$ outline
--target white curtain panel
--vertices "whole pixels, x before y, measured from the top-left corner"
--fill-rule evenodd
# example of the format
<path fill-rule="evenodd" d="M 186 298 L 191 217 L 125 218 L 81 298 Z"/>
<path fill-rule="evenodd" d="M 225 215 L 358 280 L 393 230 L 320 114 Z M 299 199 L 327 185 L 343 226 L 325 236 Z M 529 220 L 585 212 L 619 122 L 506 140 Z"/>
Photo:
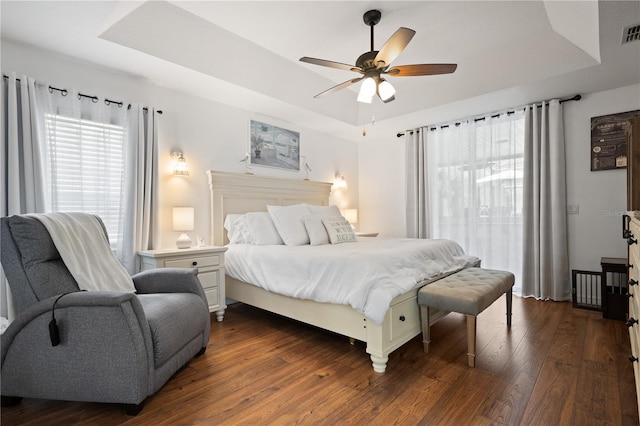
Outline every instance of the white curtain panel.
<path fill-rule="evenodd" d="M 535 105 L 527 106 L 525 110 L 525 157 L 524 180 L 524 209 L 523 268 L 522 295 L 558 301 L 571 300 L 571 290 L 569 271 L 566 210 L 566 191 L 565 150 L 562 106 L 558 100 L 553 100 L 540 106 Z"/>
<path fill-rule="evenodd" d="M 34 79 L 23 75 L 18 80 L 14 73 L 3 79 L 2 90 L 2 135 L 0 153 L 1 172 L 0 177 L 0 214 L 4 216 L 27 213 L 43 213 L 46 207 L 43 170 L 43 154 L 41 147 L 42 130 L 38 119 L 38 92 L 43 92 L 43 87 L 37 86 Z M 0 315 L 13 320 L 13 311 L 11 295 L 4 274 L 0 266 Z"/>
<path fill-rule="evenodd" d="M 466 252 L 481 258 L 483 267 L 511 271 L 516 275 L 516 284 L 520 281 L 522 262 L 522 192 L 524 137 L 524 112 L 520 111 L 493 117 L 487 116 L 480 120 L 467 120 L 442 126 L 429 127 L 422 142 L 424 152 L 411 148 L 407 149 L 408 184 L 414 189 L 423 183 L 409 184 L 411 180 L 421 175 L 410 167 L 419 167 L 416 155 L 425 159 L 423 169 L 426 173 L 426 200 L 424 204 L 428 209 L 428 226 L 431 238 L 446 238 L 458 242 Z M 407 211 L 408 217 L 419 214 Z"/>
<path fill-rule="evenodd" d="M 405 132 L 406 198 L 405 196 L 406 210 L 406 235 L 410 238 L 430 238 L 430 218 L 429 189 L 427 177 L 428 173 L 428 164 L 426 156 L 425 133 L 426 128 L 420 128 Z"/>
<path fill-rule="evenodd" d="M 158 234 L 157 230 L 158 222 L 158 181 L 157 112 L 152 108 L 145 109 L 140 104 L 133 104 L 129 112 L 129 128 L 128 141 L 125 157 L 126 161 L 125 172 L 124 211 L 121 233 L 127 237 L 119 240 L 118 253 L 123 264 L 130 274 L 137 273 L 139 269 L 137 251 L 154 249 L 154 237 Z"/>

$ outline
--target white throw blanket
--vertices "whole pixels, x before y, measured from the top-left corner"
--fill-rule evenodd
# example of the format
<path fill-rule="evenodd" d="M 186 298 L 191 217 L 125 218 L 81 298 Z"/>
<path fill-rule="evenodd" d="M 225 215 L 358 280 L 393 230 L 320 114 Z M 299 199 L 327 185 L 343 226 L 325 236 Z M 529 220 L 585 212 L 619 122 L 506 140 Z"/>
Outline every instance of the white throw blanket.
<path fill-rule="evenodd" d="M 136 292 L 135 288 L 131 277 L 113 253 L 101 225 L 95 216 L 82 213 L 57 213 L 35 214 L 31 215 L 40 221 L 47 229 L 65 264 L 78 284 L 81 290 L 98 291 L 113 291 Z"/>

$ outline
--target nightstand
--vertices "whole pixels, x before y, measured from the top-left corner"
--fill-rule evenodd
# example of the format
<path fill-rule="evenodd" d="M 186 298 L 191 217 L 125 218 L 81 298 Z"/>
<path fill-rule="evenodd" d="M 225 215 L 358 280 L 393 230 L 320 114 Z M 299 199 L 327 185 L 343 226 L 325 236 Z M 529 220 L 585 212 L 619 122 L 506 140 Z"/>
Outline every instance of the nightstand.
<path fill-rule="evenodd" d="M 222 322 L 226 307 L 225 298 L 225 285 L 224 254 L 227 249 L 226 247 L 204 246 L 206 247 L 193 247 L 185 249 L 166 249 L 139 251 L 141 271 L 158 268 L 198 268 L 198 276 L 207 298 L 210 312 L 216 312 L 217 321 Z"/>
<path fill-rule="evenodd" d="M 355 232 L 355 235 L 359 237 L 377 237 L 379 233 L 377 232 Z"/>

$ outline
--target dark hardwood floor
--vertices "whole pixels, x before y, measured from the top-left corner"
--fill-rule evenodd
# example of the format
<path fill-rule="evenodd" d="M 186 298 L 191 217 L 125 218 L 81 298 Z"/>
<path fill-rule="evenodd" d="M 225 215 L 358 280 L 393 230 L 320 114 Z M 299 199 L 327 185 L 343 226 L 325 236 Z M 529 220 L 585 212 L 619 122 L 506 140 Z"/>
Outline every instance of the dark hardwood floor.
<path fill-rule="evenodd" d="M 204 355 L 193 360 L 152 397 L 138 416 L 129 418 L 117 405 L 24 399 L 20 405 L 1 409 L 2 426 L 23 424 L 40 425 L 161 425 L 282 425 L 295 424 L 350 425 L 638 425 L 638 414 L 632 366 L 627 357 L 630 353 L 628 330 L 623 322 L 603 319 L 601 313 L 571 308 L 571 304 L 514 298 L 512 328 L 506 329 L 503 298 L 479 315 L 476 369 L 467 368 L 465 318 L 453 313 L 432 327 L 431 354 L 424 354 L 419 336 L 391 354 L 386 373 L 378 374 L 373 371 L 363 343 L 350 345 L 347 338 L 330 333 L 240 304 L 229 307 L 223 323 L 213 322 L 209 347 Z"/>

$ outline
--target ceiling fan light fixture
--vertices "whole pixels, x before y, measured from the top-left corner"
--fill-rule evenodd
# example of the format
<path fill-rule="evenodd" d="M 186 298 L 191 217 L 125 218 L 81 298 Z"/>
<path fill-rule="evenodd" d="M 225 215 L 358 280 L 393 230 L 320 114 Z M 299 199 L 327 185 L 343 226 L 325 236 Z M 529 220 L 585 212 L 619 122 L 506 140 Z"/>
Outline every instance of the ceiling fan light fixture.
<path fill-rule="evenodd" d="M 378 86 L 378 92 L 380 97 L 383 101 L 387 101 L 388 100 L 394 96 L 396 92 L 393 86 L 387 81 L 383 79 L 381 79 L 381 81 Z"/>
<path fill-rule="evenodd" d="M 371 103 L 372 99 L 376 92 L 376 83 L 374 79 L 370 77 L 366 77 L 363 81 L 361 85 L 358 97 L 358 102 L 367 103 Z"/>
<path fill-rule="evenodd" d="M 309 57 L 301 57 L 300 61 L 316 65 L 359 73 L 360 78 L 354 78 L 334 86 L 313 97 L 318 98 L 348 87 L 358 82 L 363 81 L 357 98 L 358 102 L 371 104 L 373 96 L 377 94 L 380 99 L 385 103 L 395 100 L 395 90 L 392 85 L 381 78 L 382 74 L 395 77 L 418 76 L 445 74 L 453 73 L 456 69 L 457 64 L 415 64 L 395 66 L 391 68 L 391 64 L 403 51 L 415 35 L 415 31 L 405 27 L 400 27 L 383 45 L 379 50 L 375 50 L 374 39 L 374 26 L 380 22 L 381 14 L 380 10 L 369 10 L 363 16 L 364 23 L 370 27 L 370 33 L 371 47 L 369 51 L 362 54 L 357 58 L 354 66 L 344 63 Z"/>

